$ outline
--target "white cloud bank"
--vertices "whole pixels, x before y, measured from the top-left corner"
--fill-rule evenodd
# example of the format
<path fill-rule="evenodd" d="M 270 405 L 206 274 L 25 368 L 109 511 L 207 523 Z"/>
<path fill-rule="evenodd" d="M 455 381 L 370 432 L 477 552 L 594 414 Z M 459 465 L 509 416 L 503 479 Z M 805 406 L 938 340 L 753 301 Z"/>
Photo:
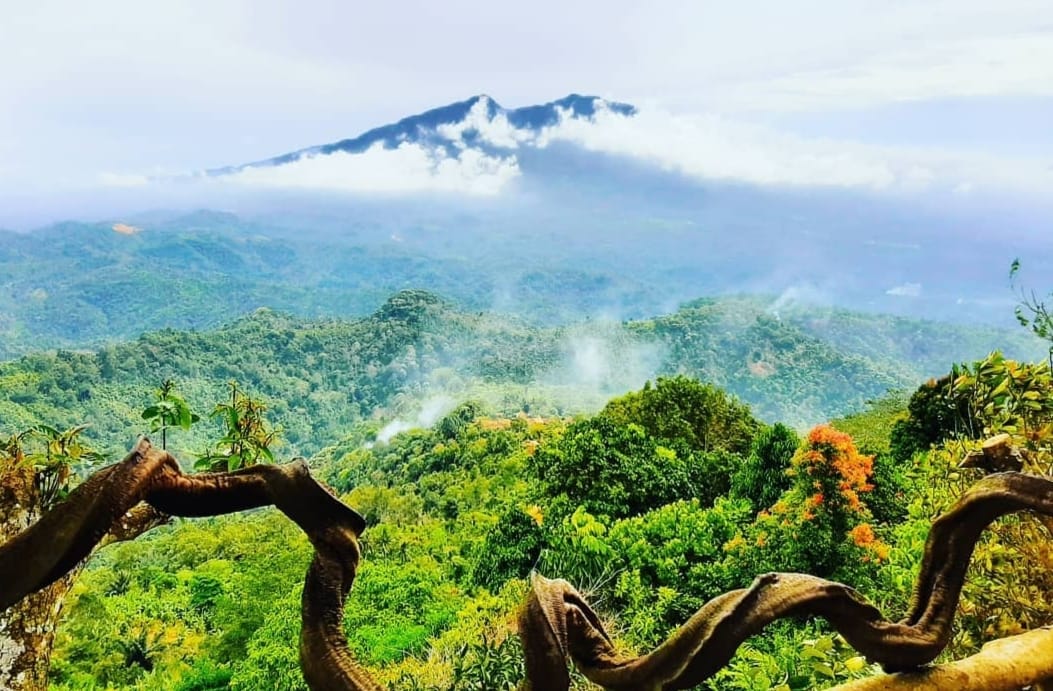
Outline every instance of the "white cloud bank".
<path fill-rule="evenodd" d="M 539 147 L 558 140 L 574 143 L 593 151 L 629 156 L 701 180 L 725 180 L 764 185 L 821 186 L 904 192 L 919 192 L 937 189 L 963 194 L 975 191 L 1006 191 L 1047 194 L 1053 190 L 1053 165 L 1040 159 L 1011 159 L 934 149 L 874 146 L 836 139 L 804 137 L 714 114 L 690 115 L 673 114 L 659 109 L 643 109 L 630 118 L 601 107 L 593 119 L 563 118 L 557 125 L 545 129 L 535 142 Z"/>
<path fill-rule="evenodd" d="M 484 142 L 493 146 L 505 148 L 516 148 L 520 143 L 529 142 L 534 136 L 532 132 L 515 128 L 503 112 L 498 111 L 491 118 L 489 110 L 492 102 L 488 97 L 484 96 L 474 102 L 467 115 L 462 122 L 439 125 L 436 132 L 460 147 L 466 146 L 463 140 L 465 133 L 474 132 Z"/>
<path fill-rule="evenodd" d="M 337 152 L 329 155 L 307 155 L 291 163 L 275 166 L 251 166 L 224 177 L 225 181 L 252 186 L 315 189 L 319 190 L 372 193 L 451 192 L 477 195 L 494 195 L 521 173 L 514 156 L 496 157 L 468 147 L 452 157 L 440 149 L 432 149 L 416 143 L 405 142 L 390 150 L 379 143 L 360 153 Z"/>

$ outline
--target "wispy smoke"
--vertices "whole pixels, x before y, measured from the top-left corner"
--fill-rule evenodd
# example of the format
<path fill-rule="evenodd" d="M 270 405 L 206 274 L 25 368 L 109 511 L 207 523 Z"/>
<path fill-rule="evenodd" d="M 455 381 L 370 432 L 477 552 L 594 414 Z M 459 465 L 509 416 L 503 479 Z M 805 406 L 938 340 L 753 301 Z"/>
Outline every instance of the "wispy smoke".
<path fill-rule="evenodd" d="M 392 438 L 402 432 L 420 428 L 429 428 L 455 407 L 457 401 L 446 395 L 438 395 L 425 400 L 415 418 L 409 419 L 397 418 L 386 425 L 377 433 L 376 441 L 385 444 L 389 443 Z M 367 443 L 367 447 L 372 445 Z"/>
<path fill-rule="evenodd" d="M 664 358 L 664 350 L 658 343 L 641 343 L 632 339 L 619 327 L 595 326 L 590 332 L 569 335 L 564 343 L 565 358 L 553 371 L 540 378 L 539 384 L 577 390 L 581 398 L 594 398 L 601 400 L 639 387 L 659 374 Z"/>
<path fill-rule="evenodd" d="M 814 285 L 803 283 L 799 283 L 790 286 L 782 291 L 767 309 L 768 313 L 773 315 L 776 319 L 780 318 L 780 310 L 800 304 L 830 304 L 830 299 L 826 293 Z"/>

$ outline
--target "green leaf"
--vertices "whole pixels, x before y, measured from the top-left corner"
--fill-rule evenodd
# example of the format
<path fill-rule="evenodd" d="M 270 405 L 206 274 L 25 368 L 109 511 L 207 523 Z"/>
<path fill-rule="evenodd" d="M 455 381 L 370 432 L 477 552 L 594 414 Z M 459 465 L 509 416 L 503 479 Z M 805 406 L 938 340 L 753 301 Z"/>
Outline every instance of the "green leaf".
<path fill-rule="evenodd" d="M 826 657 L 824 653 L 815 646 L 806 646 L 801 652 L 802 659 L 807 660 L 822 660 Z"/>
<path fill-rule="evenodd" d="M 822 662 L 813 662 L 812 665 L 814 671 L 830 679 L 832 679 L 836 677 L 834 670 L 827 664 Z"/>

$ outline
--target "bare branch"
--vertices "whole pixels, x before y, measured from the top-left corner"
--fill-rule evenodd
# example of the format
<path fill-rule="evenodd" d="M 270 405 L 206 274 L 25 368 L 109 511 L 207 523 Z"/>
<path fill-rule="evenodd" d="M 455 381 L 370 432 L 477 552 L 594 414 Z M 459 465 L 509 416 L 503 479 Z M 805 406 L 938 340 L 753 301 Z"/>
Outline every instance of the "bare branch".
<path fill-rule="evenodd" d="M 303 461 L 280 466 L 255 466 L 230 473 L 183 474 L 176 460 L 167 452 L 153 448 L 144 437 L 123 461 L 98 471 L 36 523 L 0 547 L 0 612 L 73 570 L 110 532 L 120 534 L 120 521 L 143 500 L 158 511 L 175 516 L 211 516 L 273 504 L 302 528 L 316 550 L 306 577 L 302 609 L 301 662 L 305 678 L 312 689 L 364 691 L 377 691 L 381 689 L 351 658 L 341 625 L 344 601 L 354 579 L 359 559 L 358 538 L 365 526 L 363 518 L 313 479 Z"/>
<path fill-rule="evenodd" d="M 891 622 L 849 586 L 802 574 L 764 574 L 748 588 L 723 594 L 705 605 L 663 644 L 649 654 L 629 659 L 618 654 L 596 615 L 585 600 L 568 582 L 534 575 L 528 601 L 520 616 L 520 628 L 526 654 L 529 685 L 536 690 L 563 691 L 569 688 L 568 659 L 591 681 L 607 689 L 688 689 L 700 684 L 728 663 L 741 643 L 776 619 L 812 614 L 827 619 L 852 647 L 889 670 L 914 669 L 930 663 L 947 645 L 951 636 L 953 619 L 973 549 L 983 530 L 999 516 L 1026 510 L 1053 516 L 1053 480 L 1015 472 L 987 476 L 966 492 L 949 512 L 935 520 L 927 542 L 911 610 L 904 621 Z"/>
<path fill-rule="evenodd" d="M 838 686 L 831 691 L 1013 691 L 1030 686 L 1034 688 L 1044 682 L 1053 682 L 1053 629 L 1043 628 L 991 642 L 985 645 L 979 653 L 957 661 L 919 671 L 872 677 Z"/>

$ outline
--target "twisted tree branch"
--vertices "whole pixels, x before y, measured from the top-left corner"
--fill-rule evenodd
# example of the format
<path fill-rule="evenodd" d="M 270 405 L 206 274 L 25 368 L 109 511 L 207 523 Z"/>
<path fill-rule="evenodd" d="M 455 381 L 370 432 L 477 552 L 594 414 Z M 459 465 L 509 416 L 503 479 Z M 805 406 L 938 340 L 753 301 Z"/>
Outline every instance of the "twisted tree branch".
<path fill-rule="evenodd" d="M 918 670 L 890 675 L 879 675 L 841 685 L 829 691 L 944 691 L 952 689 L 956 691 L 1013 691 L 1030 686 L 1033 691 L 1053 690 L 1053 629 L 1042 628 L 987 643 L 979 653 L 958 661 Z"/>
<path fill-rule="evenodd" d="M 972 552 L 982 531 L 999 516 L 1026 510 L 1053 516 L 1053 480 L 1012 471 L 988 476 L 969 489 L 949 511 L 934 522 L 928 538 L 910 613 L 900 623 L 887 620 L 852 587 L 803 574 L 775 573 L 759 576 L 750 587 L 713 598 L 654 652 L 630 659 L 619 655 L 590 605 L 569 583 L 533 575 L 531 592 L 520 618 L 520 630 L 526 652 L 528 685 L 539 691 L 564 691 L 569 688 L 568 659 L 591 681 L 610 690 L 649 689 L 662 690 L 687 689 L 700 684 L 728 663 L 741 643 L 778 618 L 814 614 L 827 619 L 852 647 L 889 670 L 916 669 L 934 660 L 950 641 L 953 619 Z"/>
<path fill-rule="evenodd" d="M 362 517 L 315 481 L 302 461 L 280 466 L 255 466 L 234 472 L 184 475 L 175 459 L 167 452 L 153 448 L 144 437 L 121 462 L 98 471 L 31 527 L 0 547 L 0 612 L 53 582 L 75 567 L 127 514 L 144 501 L 156 511 L 175 516 L 212 516 L 273 504 L 304 530 L 316 551 L 306 577 L 302 607 L 301 666 L 310 688 L 327 690 L 377 691 L 381 689 L 351 658 L 341 625 L 344 601 L 354 579 L 359 559 L 357 539 L 366 526 Z"/>

